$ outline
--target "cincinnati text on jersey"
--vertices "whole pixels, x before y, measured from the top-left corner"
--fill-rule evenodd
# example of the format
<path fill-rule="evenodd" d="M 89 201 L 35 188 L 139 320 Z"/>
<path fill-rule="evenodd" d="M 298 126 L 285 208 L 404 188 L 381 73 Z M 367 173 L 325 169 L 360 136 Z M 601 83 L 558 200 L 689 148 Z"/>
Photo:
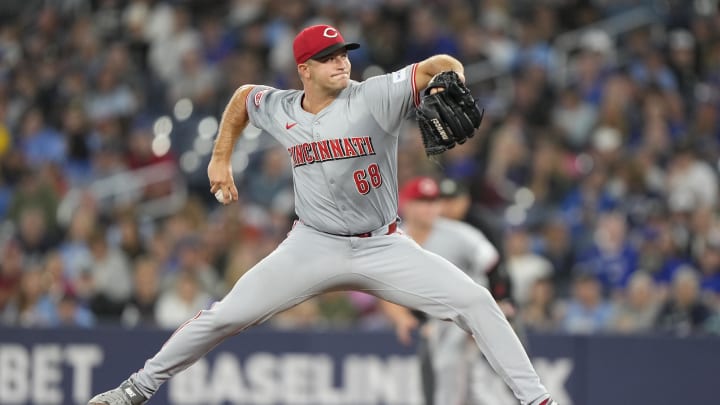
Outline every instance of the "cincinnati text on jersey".
<path fill-rule="evenodd" d="M 350 137 L 348 138 L 343 138 L 323 140 L 304 143 L 291 146 L 288 150 L 290 156 L 294 167 L 320 162 L 358 157 L 362 156 L 375 155 L 371 137 Z"/>

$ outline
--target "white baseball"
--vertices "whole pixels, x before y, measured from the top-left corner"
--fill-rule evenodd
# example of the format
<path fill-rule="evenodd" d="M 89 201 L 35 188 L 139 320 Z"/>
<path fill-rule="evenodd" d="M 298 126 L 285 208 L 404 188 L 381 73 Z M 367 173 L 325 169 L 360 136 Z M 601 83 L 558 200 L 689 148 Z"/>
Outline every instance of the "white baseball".
<path fill-rule="evenodd" d="M 219 190 L 214 194 L 218 202 L 223 203 L 225 199 L 224 194 L 222 190 Z"/>

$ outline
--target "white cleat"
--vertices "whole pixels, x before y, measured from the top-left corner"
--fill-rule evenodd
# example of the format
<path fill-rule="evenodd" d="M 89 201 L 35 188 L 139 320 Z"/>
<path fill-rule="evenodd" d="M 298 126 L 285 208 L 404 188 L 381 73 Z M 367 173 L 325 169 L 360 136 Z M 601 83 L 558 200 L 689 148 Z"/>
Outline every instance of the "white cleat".
<path fill-rule="evenodd" d="M 139 391 L 129 379 L 125 381 L 118 387 L 109 391 L 99 394 L 94 397 L 89 401 L 88 405 L 144 405 L 148 400 Z"/>

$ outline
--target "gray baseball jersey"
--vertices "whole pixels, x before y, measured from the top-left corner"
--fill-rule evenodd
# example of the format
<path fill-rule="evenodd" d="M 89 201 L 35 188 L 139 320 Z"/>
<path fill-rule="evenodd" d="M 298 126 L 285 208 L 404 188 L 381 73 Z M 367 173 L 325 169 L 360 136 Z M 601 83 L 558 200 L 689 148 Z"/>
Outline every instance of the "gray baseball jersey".
<path fill-rule="evenodd" d="M 434 221 L 432 231 L 422 245 L 422 247 L 445 258 L 462 270 L 466 272 L 469 276 L 482 285 L 487 286 L 487 271 L 499 260 L 499 253 L 482 232 L 464 222 L 443 218 L 438 218 Z"/>
<path fill-rule="evenodd" d="M 350 235 L 369 232 L 393 221 L 397 216 L 397 143 L 401 126 L 416 100 L 413 77 L 416 65 L 411 65 L 392 74 L 373 77 L 361 83 L 352 81 L 333 102 L 316 115 L 306 112 L 302 107 L 303 92 L 299 90 L 279 90 L 264 86 L 256 86 L 248 96 L 246 102 L 251 123 L 273 135 L 288 151 L 293 170 L 296 215 L 307 225 L 324 232 L 343 235 Z"/>
<path fill-rule="evenodd" d="M 189 366 L 225 339 L 265 320 L 278 313 L 326 291 L 351 288 L 369 293 L 404 306 L 417 309 L 437 318 L 452 320 L 474 336 L 477 344 L 523 405 L 538 405 L 547 394 L 518 339 L 489 292 L 447 260 L 422 248 L 406 235 L 395 231 L 394 221 L 397 214 L 397 139 L 401 126 L 417 98 L 414 75 L 418 65 L 412 65 L 396 72 L 373 78 L 361 83 L 351 82 L 330 105 L 315 115 L 302 110 L 303 91 L 288 91 L 259 86 L 250 91 L 246 104 L 251 123 L 271 134 L 287 148 L 293 171 L 297 213 L 300 219 L 279 246 L 240 278 L 225 297 L 181 326 L 158 352 L 131 379 L 142 394 L 149 397 L 168 379 Z"/>

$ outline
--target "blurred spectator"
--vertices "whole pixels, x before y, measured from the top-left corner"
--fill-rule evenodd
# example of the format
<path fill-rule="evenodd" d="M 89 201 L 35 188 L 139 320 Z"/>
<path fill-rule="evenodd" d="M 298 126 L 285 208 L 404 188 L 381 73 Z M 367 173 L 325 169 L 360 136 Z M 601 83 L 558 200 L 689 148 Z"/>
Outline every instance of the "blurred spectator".
<path fill-rule="evenodd" d="M 708 162 L 715 160 L 720 153 L 720 112 L 717 107 L 720 100 L 720 90 L 706 83 L 702 83 L 697 85 L 694 91 L 695 108 L 687 115 L 689 123 L 689 129 L 688 127 L 690 141 L 697 147 L 699 157 Z"/>
<path fill-rule="evenodd" d="M 663 207 L 662 196 L 664 185 L 664 174 L 653 160 L 646 148 L 633 155 L 633 159 L 627 159 L 628 156 L 623 157 L 623 161 L 616 166 L 616 172 L 612 181 L 618 200 L 617 210 L 627 213 L 627 220 L 629 228 L 641 228 L 649 222 L 652 216 L 657 216 L 659 210 Z"/>
<path fill-rule="evenodd" d="M 602 332 L 608 329 L 614 316 L 612 306 L 603 298 L 601 282 L 592 274 L 581 274 L 574 279 L 573 286 L 572 298 L 568 303 L 564 311 L 561 323 L 563 331 L 576 334 L 589 334 Z"/>
<path fill-rule="evenodd" d="M 493 132 L 489 149 L 489 159 L 487 163 L 485 177 L 482 181 L 483 185 L 481 204 L 490 207 L 500 207 L 514 198 L 514 193 L 522 180 L 522 173 L 526 172 L 524 168 L 528 161 L 529 150 L 525 138 L 525 124 L 520 114 L 513 114 L 499 127 Z"/>
<path fill-rule="evenodd" d="M 716 206 L 718 201 L 718 174 L 710 165 L 696 157 L 694 150 L 691 146 L 683 144 L 676 148 L 674 157 L 668 170 L 668 196 L 671 202 L 675 201 L 677 205 L 685 201 L 688 205 L 687 209 L 695 209 Z"/>
<path fill-rule="evenodd" d="M 57 323 L 57 307 L 47 292 L 44 277 L 44 272 L 40 266 L 32 266 L 23 272 L 20 284 L 20 288 L 15 310 L 13 323 L 19 326 L 26 327 L 44 327 L 55 326 Z"/>
<path fill-rule="evenodd" d="M 422 60 L 436 54 L 443 54 L 458 55 L 458 45 L 456 41 L 452 36 L 445 32 L 445 28 L 440 25 L 432 7 L 428 5 L 425 7 L 414 7 L 410 9 L 409 22 L 409 35 L 405 37 L 404 60 Z"/>
<path fill-rule="evenodd" d="M 592 136 L 597 137 L 602 133 L 596 130 L 605 129 L 605 138 L 593 139 L 593 146 L 595 150 L 610 150 L 617 152 L 623 138 L 627 138 L 633 129 L 639 114 L 640 114 L 639 107 L 636 103 L 634 82 L 626 74 L 618 72 L 611 75 L 604 80 L 598 113 L 598 124 L 595 132 Z M 613 130 L 614 139 L 607 136 L 607 129 Z M 615 141 L 610 144 L 608 140 Z"/>
<path fill-rule="evenodd" d="M 701 273 L 701 289 L 704 294 L 708 295 L 708 301 L 716 311 L 720 311 L 720 240 L 711 240 L 705 247 L 700 255 L 698 262 L 698 266 Z"/>
<path fill-rule="evenodd" d="M 662 56 L 661 50 L 654 46 L 648 46 L 639 60 L 630 67 L 630 74 L 635 81 L 645 86 L 656 86 L 665 91 L 675 91 L 677 88 L 677 82 L 674 75 Z"/>
<path fill-rule="evenodd" d="M 73 281 L 78 278 L 81 271 L 90 267 L 92 262 L 92 258 L 90 250 L 89 241 L 94 229 L 97 225 L 97 214 L 94 210 L 84 207 L 84 209 L 77 209 L 73 215 L 64 240 L 59 247 L 63 260 L 63 264 L 66 277 Z"/>
<path fill-rule="evenodd" d="M 7 216 L 7 212 L 10 204 L 10 200 L 12 199 L 12 191 L 10 187 L 6 182 L 6 181 L 2 175 L 2 168 L 0 168 L 0 218 L 4 218 Z"/>
<path fill-rule="evenodd" d="M 146 253 L 145 244 L 140 229 L 137 216 L 134 212 L 130 212 L 118 215 L 117 226 L 108 230 L 109 235 L 115 247 L 119 248 L 129 260 L 133 260 Z"/>
<path fill-rule="evenodd" d="M 483 12 L 479 17 L 481 19 L 480 24 L 485 30 L 485 37 L 484 52 L 491 63 L 499 68 L 507 69 L 516 57 L 517 46 L 511 34 L 513 21 L 506 11 L 498 7 Z"/>
<path fill-rule="evenodd" d="M 189 272 L 181 272 L 175 281 L 174 288 L 163 292 L 158 299 L 155 309 L 155 318 L 158 326 L 167 329 L 174 329 L 180 326 L 181 324 L 195 316 L 202 310 L 207 308 L 212 300 L 212 297 L 202 291 L 196 275 Z"/>
<path fill-rule="evenodd" d="M 84 108 L 76 102 L 67 106 L 64 110 L 62 118 L 62 125 L 61 129 L 66 139 L 67 149 L 67 162 L 65 169 L 69 181 L 73 184 L 86 184 L 92 156 L 90 137 L 90 126 Z"/>
<path fill-rule="evenodd" d="M 614 196 L 610 194 L 607 188 L 607 179 L 608 175 L 604 167 L 594 166 L 580 180 L 578 185 L 566 194 L 560 205 L 563 218 L 568 225 L 573 243 L 573 248 L 580 251 L 589 247 L 592 243 L 593 231 L 599 214 L 614 209 L 616 202 Z"/>
<path fill-rule="evenodd" d="M 233 244 L 237 242 L 238 238 L 234 237 L 235 228 L 234 221 L 230 222 L 225 222 L 218 218 L 208 215 L 200 236 L 203 247 L 203 253 L 209 265 L 216 269 L 222 278 L 227 276 L 228 265 L 230 255 L 234 253 Z"/>
<path fill-rule="evenodd" d="M 576 150 L 580 150 L 586 146 L 588 142 L 591 130 L 595 125 L 597 117 L 597 110 L 590 104 L 582 99 L 578 91 L 577 87 L 573 85 L 562 89 L 555 107 L 552 113 L 552 118 L 553 124 L 562 130 L 563 137 L 569 146 Z"/>
<path fill-rule="evenodd" d="M 58 326 L 69 327 L 76 327 L 89 328 L 95 326 L 95 319 L 93 313 L 88 309 L 81 305 L 76 296 L 71 293 L 66 293 L 59 299 L 57 313 L 58 311 Z"/>
<path fill-rule="evenodd" d="M 476 173 L 479 168 L 478 159 L 475 153 L 483 139 L 476 137 L 469 140 L 464 144 L 468 147 L 460 148 L 453 148 L 444 153 L 442 157 L 444 164 L 443 173 L 446 177 L 454 179 L 458 181 L 467 182 Z"/>
<path fill-rule="evenodd" d="M 685 29 L 678 28 L 668 32 L 669 63 L 678 84 L 678 89 L 680 94 L 684 99 L 689 101 L 694 100 L 694 95 L 695 87 L 700 79 L 700 72 L 698 67 L 695 46 L 695 40 L 692 33 Z M 685 113 L 690 112 L 693 105 L 691 101 L 686 106 Z"/>
<path fill-rule="evenodd" d="M 569 295 L 570 287 L 572 276 L 572 269 L 576 260 L 569 231 L 567 225 L 559 218 L 555 216 L 546 223 L 542 228 L 540 235 L 542 242 L 539 248 L 540 252 L 550 263 L 551 268 L 554 270 L 552 279 L 556 289 L 556 293 L 562 296 Z"/>
<path fill-rule="evenodd" d="M 215 65 L 221 62 L 230 55 L 234 44 L 230 36 L 226 31 L 228 26 L 219 18 L 212 16 L 206 16 L 200 20 L 200 33 L 202 41 L 203 58 L 207 64 Z"/>
<path fill-rule="evenodd" d="M 717 244 L 720 239 L 720 215 L 709 207 L 704 207 L 693 211 L 691 215 L 689 226 L 689 230 L 691 234 L 690 243 L 689 254 L 696 261 L 704 249 L 709 246 Z"/>
<path fill-rule="evenodd" d="M 140 256 L 134 261 L 133 286 L 133 292 L 132 296 L 124 308 L 122 314 L 122 321 L 125 326 L 134 327 L 141 325 L 148 326 L 152 326 L 156 325 L 156 306 L 160 292 L 160 286 L 159 275 L 160 271 L 159 264 L 155 259 L 149 256 Z"/>
<path fill-rule="evenodd" d="M 711 317 L 711 310 L 700 300 L 699 288 L 700 286 L 698 277 L 693 268 L 686 268 L 677 272 L 673 280 L 672 289 L 670 295 L 662 307 L 655 322 L 656 326 L 659 330 L 681 336 L 702 332 L 704 327 L 704 323 Z"/>
<path fill-rule="evenodd" d="M 262 259 L 261 251 L 259 253 L 259 243 L 248 240 L 243 243 L 233 245 L 229 248 L 230 254 L 225 272 L 225 288 L 229 291 L 234 285 L 237 280 Z"/>
<path fill-rule="evenodd" d="M 215 298 L 221 298 L 225 291 L 223 286 L 219 277 L 219 272 L 208 263 L 202 240 L 198 236 L 194 235 L 179 240 L 176 247 L 177 265 L 177 271 L 181 274 L 185 273 L 192 274 L 195 279 L 198 283 L 203 292 Z"/>
<path fill-rule="evenodd" d="M 116 118 L 108 118 L 95 124 L 93 135 L 93 159 L 91 163 L 92 180 L 104 180 L 116 174 L 124 172 L 127 168 L 127 163 L 124 158 L 126 146 L 123 141 L 124 137 L 123 132 L 123 124 L 121 120 Z"/>
<path fill-rule="evenodd" d="M 586 31 L 580 39 L 580 51 L 573 61 L 574 68 L 570 82 L 576 85 L 582 97 L 583 101 L 595 106 L 600 105 L 603 97 L 602 91 L 611 70 L 613 62 L 614 44 L 606 32 L 599 30 L 592 29 Z"/>
<path fill-rule="evenodd" d="M 93 295 L 91 301 L 91 307 L 94 313 L 101 319 L 118 320 L 124 307 L 132 292 L 132 283 L 131 274 L 127 258 L 122 251 L 109 245 L 103 228 L 97 228 L 89 240 L 89 246 L 91 254 L 91 261 L 89 271 L 92 283 Z"/>
<path fill-rule="evenodd" d="M 262 53 L 258 50 L 252 50 L 250 46 L 245 46 L 242 49 L 232 53 L 228 57 L 223 63 L 221 67 L 222 71 L 219 76 L 220 86 L 218 100 L 229 100 L 232 94 L 240 86 L 247 83 L 259 83 L 267 81 L 265 76 Z"/>
<path fill-rule="evenodd" d="M 95 122 L 112 118 L 128 118 L 137 109 L 137 101 L 131 89 L 125 84 L 121 82 L 112 66 L 106 65 L 99 72 L 93 87 L 94 91 L 88 96 L 85 108 L 88 113 L 89 118 Z"/>
<path fill-rule="evenodd" d="M 21 289 L 21 282 L 23 275 L 24 261 L 25 259 L 22 250 L 17 242 L 11 242 L 6 244 L 0 250 L 3 259 L 0 262 L 0 324 L 11 324 L 14 322 L 18 296 Z"/>
<path fill-rule="evenodd" d="M 555 295 L 555 290 L 552 282 L 550 278 L 542 278 L 536 280 L 530 289 L 529 298 L 526 304 L 520 308 L 520 312 L 521 318 L 525 326 L 530 330 L 537 332 L 551 332 L 559 329 L 562 314 Z"/>
<path fill-rule="evenodd" d="M 291 187 L 291 176 L 287 162 L 287 151 L 280 147 L 275 147 L 268 150 L 263 157 L 259 171 L 256 175 L 250 176 L 247 180 L 247 193 L 249 200 L 262 206 L 268 207 L 272 205 L 276 197 L 283 191 Z"/>
<path fill-rule="evenodd" d="M 621 289 L 625 287 L 630 276 L 637 268 L 638 260 L 638 253 L 631 244 L 627 236 L 627 226 L 624 217 L 619 213 L 607 213 L 600 216 L 595 232 L 592 246 L 579 256 L 574 273 L 581 273 L 590 274 L 598 278 L 606 292 Z"/>
<path fill-rule="evenodd" d="M 75 293 L 73 284 L 67 279 L 62 256 L 58 250 L 52 250 L 46 256 L 43 265 L 46 287 L 48 294 L 54 302 L 59 302 L 64 295 L 72 295 L 75 299 Z"/>
<path fill-rule="evenodd" d="M 509 230 L 505 239 L 504 247 L 506 268 L 512 282 L 513 290 L 513 299 L 520 306 L 526 305 L 530 300 L 532 287 L 538 280 L 543 279 L 550 278 L 553 273 L 552 265 L 548 260 L 532 251 L 531 246 L 530 236 L 527 230 L 521 229 Z"/>
<path fill-rule="evenodd" d="M 312 328 L 324 325 L 320 316 L 318 305 L 318 300 L 314 299 L 310 299 L 303 302 L 296 306 L 275 315 L 269 321 L 272 326 L 284 330 L 291 330 Z"/>
<path fill-rule="evenodd" d="M 172 5 L 167 3 L 158 2 L 149 16 L 146 35 L 150 37 L 149 59 L 151 68 L 156 75 L 168 83 L 176 82 L 180 74 L 182 55 L 189 51 L 198 49 L 202 43 L 199 33 L 191 24 L 191 16 L 188 9 L 183 6 Z M 157 23 L 153 27 L 152 23 Z"/>
<path fill-rule="evenodd" d="M 46 123 L 43 112 L 37 108 L 30 108 L 23 116 L 21 124 L 19 148 L 27 159 L 29 164 L 36 166 L 49 162 L 63 163 L 66 158 L 66 145 L 61 134 Z"/>
<path fill-rule="evenodd" d="M 200 50 L 193 48 L 183 52 L 180 57 L 180 70 L 175 78 L 171 83 L 169 90 L 170 99 L 168 100 L 171 105 L 182 98 L 186 98 L 193 102 L 195 108 L 201 111 L 209 111 L 216 94 L 215 95 L 216 82 L 218 81 L 217 72 L 215 68 L 207 64 L 200 53 Z"/>
<path fill-rule="evenodd" d="M 52 230 L 50 229 L 40 208 L 32 206 L 21 210 L 18 225 L 17 239 L 21 247 L 26 254 L 35 257 L 38 261 L 55 243 Z"/>
<path fill-rule="evenodd" d="M 569 191 L 572 177 L 567 168 L 573 158 L 555 141 L 549 135 L 535 140 L 532 162 L 527 169 L 528 173 L 527 187 L 531 193 L 526 198 L 530 202 L 520 201 L 520 203 L 529 205 L 526 222 L 530 227 L 544 222 L 548 216 L 554 215 L 555 208 Z"/>
<path fill-rule="evenodd" d="M 56 225 L 56 211 L 58 207 L 58 198 L 56 192 L 46 181 L 46 179 L 41 179 L 38 172 L 31 170 L 24 170 L 20 178 L 20 186 L 15 190 L 8 213 L 10 218 L 15 224 L 19 224 L 23 212 L 27 210 L 39 210 L 43 218 L 37 220 L 42 222 L 48 234 L 43 236 L 43 238 L 49 236 L 55 231 Z"/>
<path fill-rule="evenodd" d="M 539 70 L 546 72 L 554 67 L 556 63 L 553 50 L 549 44 L 555 28 L 553 20 L 555 19 L 555 11 L 551 8 L 545 5 L 537 4 L 530 10 L 521 14 L 517 20 L 517 24 L 518 50 L 513 65 L 516 70 L 526 69 L 538 71 Z"/>
<path fill-rule="evenodd" d="M 615 310 L 614 318 L 611 327 L 613 331 L 624 333 L 635 333 L 648 332 L 652 330 L 659 310 L 659 302 L 654 287 L 652 278 L 644 272 L 635 272 L 629 281 L 628 287 L 621 298 Z"/>
<path fill-rule="evenodd" d="M 339 291 L 322 294 L 316 298 L 320 319 L 326 324 L 335 327 L 349 327 L 358 319 L 359 313 L 358 309 L 353 303 L 348 293 L 343 291 Z"/>

